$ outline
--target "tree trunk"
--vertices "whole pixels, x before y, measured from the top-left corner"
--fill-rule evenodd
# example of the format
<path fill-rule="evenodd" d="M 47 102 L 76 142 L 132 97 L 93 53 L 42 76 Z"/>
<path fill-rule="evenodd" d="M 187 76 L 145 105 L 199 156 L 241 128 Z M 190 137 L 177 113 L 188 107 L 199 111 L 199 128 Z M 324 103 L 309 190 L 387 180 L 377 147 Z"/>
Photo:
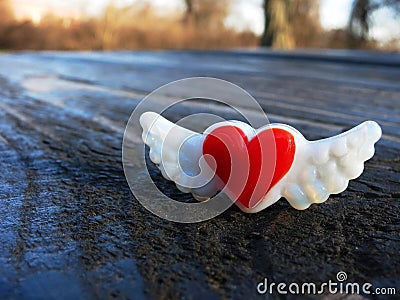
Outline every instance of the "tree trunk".
<path fill-rule="evenodd" d="M 273 43 L 273 39 L 274 35 L 272 30 L 270 30 L 270 26 L 271 20 L 269 9 L 268 10 L 270 0 L 264 0 L 263 4 L 264 18 L 265 19 L 264 24 L 264 30 L 261 38 L 261 42 L 260 45 L 263 46 L 268 47 L 272 47 Z"/>
<path fill-rule="evenodd" d="M 291 26 L 289 20 L 289 2 L 285 0 L 264 0 L 264 9 L 265 21 L 264 32 L 261 41 L 261 46 L 267 46 L 275 48 L 287 49 L 291 49 L 295 47 L 295 43 Z"/>

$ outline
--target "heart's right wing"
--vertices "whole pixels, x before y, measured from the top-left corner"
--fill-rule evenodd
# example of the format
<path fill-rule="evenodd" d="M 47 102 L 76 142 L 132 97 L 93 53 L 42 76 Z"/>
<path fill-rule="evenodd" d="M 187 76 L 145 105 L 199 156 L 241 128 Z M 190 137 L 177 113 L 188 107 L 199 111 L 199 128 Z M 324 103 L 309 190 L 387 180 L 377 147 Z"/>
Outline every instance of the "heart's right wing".
<path fill-rule="evenodd" d="M 367 121 L 343 133 L 326 139 L 314 141 L 308 141 L 298 132 L 288 126 L 285 126 L 287 130 L 291 130 L 296 140 L 296 154 L 291 168 L 287 174 L 267 193 L 259 205 L 252 209 L 248 209 L 241 207 L 242 210 L 253 213 L 261 210 L 278 201 L 281 197 L 285 197 L 294 208 L 302 210 L 307 208 L 313 203 L 321 203 L 327 200 L 330 194 L 335 194 L 343 192 L 348 186 L 349 180 L 357 178 L 363 171 L 365 161 L 371 158 L 374 154 L 374 145 L 380 138 L 382 133 L 379 125 L 373 121 Z"/>

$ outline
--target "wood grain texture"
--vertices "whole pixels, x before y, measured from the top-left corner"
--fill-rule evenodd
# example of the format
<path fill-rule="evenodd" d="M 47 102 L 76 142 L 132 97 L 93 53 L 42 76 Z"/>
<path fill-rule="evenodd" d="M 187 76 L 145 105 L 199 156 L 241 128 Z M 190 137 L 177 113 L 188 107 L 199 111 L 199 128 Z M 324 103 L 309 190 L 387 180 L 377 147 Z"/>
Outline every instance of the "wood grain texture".
<path fill-rule="evenodd" d="M 362 52 L 308 52 L 294 53 L 237 51 L 213 52 L 180 51 L 168 52 L 63 53 L 57 52 L 2 54 L 0 60 L 0 298 L 154 298 L 158 299 L 177 298 L 257 298 L 256 285 L 265 277 L 274 282 L 323 282 L 334 280 L 337 272 L 345 271 L 350 282 L 370 282 L 377 287 L 400 287 L 399 233 L 400 229 L 399 181 L 400 177 L 400 55 L 387 55 Z M 376 147 L 376 155 L 366 165 L 363 175 L 350 183 L 346 191 L 304 211 L 293 210 L 284 199 L 261 213 L 248 216 L 233 206 L 217 218 L 198 224 L 175 224 L 158 218 L 143 208 L 130 192 L 122 170 L 121 151 L 123 131 L 131 113 L 140 100 L 154 89 L 171 81 L 190 76 L 209 76 L 228 80 L 244 88 L 256 98 L 272 122 L 284 122 L 298 129 L 309 139 L 317 139 L 336 134 L 369 119 L 377 121 L 383 128 L 383 137 Z M 192 105 L 183 105 L 165 113 L 168 118 L 175 120 L 192 113 L 210 111 L 229 119 L 235 117 L 232 113 L 194 101 Z M 179 199 L 189 199 L 163 178 L 150 162 L 150 172 L 156 183 L 166 194 Z"/>

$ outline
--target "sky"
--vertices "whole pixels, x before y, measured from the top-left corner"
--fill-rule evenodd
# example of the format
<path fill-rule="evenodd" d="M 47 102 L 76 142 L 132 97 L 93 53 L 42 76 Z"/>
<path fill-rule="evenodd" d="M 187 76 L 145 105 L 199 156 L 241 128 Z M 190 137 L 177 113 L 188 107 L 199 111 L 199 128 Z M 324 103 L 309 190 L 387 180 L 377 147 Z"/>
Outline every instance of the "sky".
<path fill-rule="evenodd" d="M 39 22 L 42 16 L 50 11 L 61 16 L 75 17 L 77 18 L 84 14 L 95 15 L 101 13 L 110 0 L 71 0 L 65 1 L 43 0 L 12 0 L 18 19 L 29 18 L 35 22 Z M 226 24 L 237 29 L 249 29 L 258 34 L 262 33 L 264 19 L 262 9 L 261 10 L 263 0 L 232 0 L 231 12 L 226 21 Z M 342 28 L 346 26 L 351 8 L 352 0 L 321 0 L 321 7 L 320 11 L 321 23 L 326 29 Z M 400 37 L 400 19 L 394 20 L 391 10 L 383 9 L 373 15 L 373 21 L 375 25 L 372 27 L 371 36 L 378 40 L 384 41 L 389 39 L 394 36 Z M 160 8 L 160 11 L 174 11 L 184 9 L 183 0 L 148 0 L 156 7 Z M 139 0 L 114 0 L 117 5 L 126 5 L 141 1 Z"/>

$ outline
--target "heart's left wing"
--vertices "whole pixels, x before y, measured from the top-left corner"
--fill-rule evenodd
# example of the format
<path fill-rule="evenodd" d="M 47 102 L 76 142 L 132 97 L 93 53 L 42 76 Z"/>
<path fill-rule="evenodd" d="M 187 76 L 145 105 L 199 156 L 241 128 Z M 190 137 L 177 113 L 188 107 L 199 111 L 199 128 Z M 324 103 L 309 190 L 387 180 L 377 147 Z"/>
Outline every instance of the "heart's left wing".
<path fill-rule="evenodd" d="M 146 112 L 140 118 L 140 123 L 143 129 L 142 138 L 144 142 L 150 149 L 149 156 L 152 162 L 156 164 L 165 178 L 175 182 L 177 187 L 183 192 L 188 193 L 192 193 L 197 200 L 205 200 L 211 197 L 217 192 L 216 179 L 213 172 L 203 158 L 202 147 L 204 136 L 175 124 L 167 120 L 157 113 L 151 112 Z"/>

